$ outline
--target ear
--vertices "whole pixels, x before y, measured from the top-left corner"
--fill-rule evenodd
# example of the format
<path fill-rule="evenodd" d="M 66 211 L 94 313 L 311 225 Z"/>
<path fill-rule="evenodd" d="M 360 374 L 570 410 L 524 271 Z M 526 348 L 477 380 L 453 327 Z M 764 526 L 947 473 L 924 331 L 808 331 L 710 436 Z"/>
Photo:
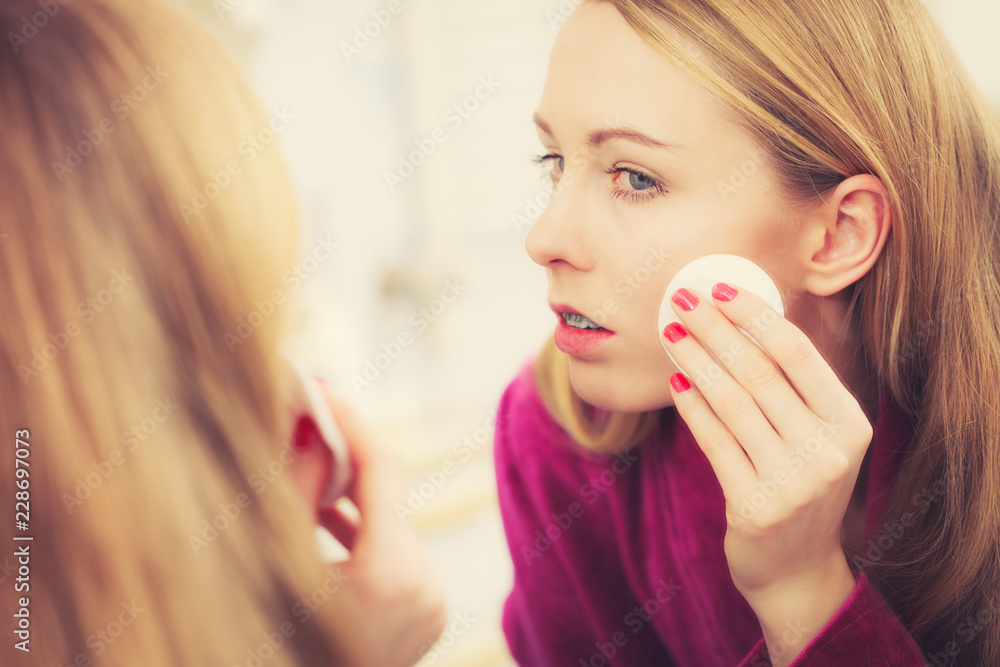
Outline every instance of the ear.
<path fill-rule="evenodd" d="M 870 174 L 860 174 L 846 179 L 837 186 L 830 197 L 807 214 L 804 227 L 806 265 L 803 289 L 817 296 L 830 296 L 854 283 L 871 269 L 886 243 L 892 219 L 888 193 L 880 179 Z"/>

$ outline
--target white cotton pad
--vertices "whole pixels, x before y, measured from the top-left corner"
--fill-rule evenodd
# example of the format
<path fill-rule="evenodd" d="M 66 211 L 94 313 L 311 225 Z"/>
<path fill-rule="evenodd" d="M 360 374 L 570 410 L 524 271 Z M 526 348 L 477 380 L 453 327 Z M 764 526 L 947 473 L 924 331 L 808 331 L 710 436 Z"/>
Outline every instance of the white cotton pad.
<path fill-rule="evenodd" d="M 681 367 L 670 354 L 667 341 L 663 335 L 664 328 L 672 322 L 680 322 L 672 307 L 671 297 L 679 289 L 683 287 L 697 294 L 701 302 L 714 307 L 714 300 L 711 295 L 712 288 L 719 282 L 725 282 L 741 290 L 752 292 L 773 308 L 779 315 L 784 316 L 783 302 L 778 288 L 765 271 L 749 259 L 734 255 L 724 254 L 715 254 L 698 258 L 681 268 L 668 285 L 660 304 L 658 320 L 658 334 L 660 341 L 671 360 L 679 368 Z M 736 327 L 756 345 L 763 350 L 759 343 L 741 327 Z M 716 362 L 722 366 L 717 357 L 702 344 Z"/>
<path fill-rule="evenodd" d="M 312 416 L 322 440 L 332 454 L 331 470 L 326 488 L 320 495 L 319 507 L 323 508 L 331 505 L 346 492 L 352 478 L 352 466 L 349 448 L 336 422 L 321 388 L 317 381 L 286 355 L 285 359 L 291 372 L 291 408 L 296 415 L 307 413 Z"/>

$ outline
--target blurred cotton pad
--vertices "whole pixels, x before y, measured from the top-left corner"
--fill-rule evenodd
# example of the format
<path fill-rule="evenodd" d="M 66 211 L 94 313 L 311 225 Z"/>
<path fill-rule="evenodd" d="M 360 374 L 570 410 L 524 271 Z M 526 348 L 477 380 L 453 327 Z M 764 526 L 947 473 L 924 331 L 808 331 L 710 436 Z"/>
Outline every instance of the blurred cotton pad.
<path fill-rule="evenodd" d="M 672 307 L 670 299 L 674 292 L 683 287 L 697 294 L 701 302 L 715 308 L 711 292 L 716 283 L 725 282 L 743 291 L 752 292 L 773 308 L 779 315 L 784 316 L 784 308 L 780 293 L 776 285 L 764 270 L 750 260 L 739 256 L 726 254 L 715 254 L 698 258 L 681 268 L 668 285 L 661 300 L 658 321 L 658 337 L 671 360 L 679 368 L 681 367 L 670 354 L 667 341 L 663 337 L 664 328 L 672 322 L 680 322 Z M 737 327 L 752 342 L 763 350 L 759 343 L 741 327 Z M 714 360 L 722 366 L 717 357 L 709 351 Z"/>

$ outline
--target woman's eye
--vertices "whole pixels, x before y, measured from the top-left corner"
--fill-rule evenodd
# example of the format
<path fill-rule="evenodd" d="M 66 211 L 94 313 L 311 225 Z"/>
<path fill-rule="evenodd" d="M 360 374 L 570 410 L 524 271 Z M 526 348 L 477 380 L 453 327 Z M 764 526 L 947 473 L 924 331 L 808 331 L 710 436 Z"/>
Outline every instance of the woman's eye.
<path fill-rule="evenodd" d="M 563 173 L 565 164 L 563 156 L 553 153 L 549 153 L 535 158 L 535 163 L 543 167 L 548 166 L 551 170 L 551 176 L 554 180 L 558 180 L 559 176 Z"/>
<path fill-rule="evenodd" d="M 628 181 L 630 186 L 637 191 L 642 191 L 654 187 L 656 183 L 655 180 L 645 174 L 629 171 L 628 174 Z"/>
<path fill-rule="evenodd" d="M 639 170 L 616 165 L 605 172 L 613 176 L 614 187 L 612 191 L 613 196 L 626 199 L 631 202 L 639 202 L 652 199 L 668 192 L 661 181 Z"/>

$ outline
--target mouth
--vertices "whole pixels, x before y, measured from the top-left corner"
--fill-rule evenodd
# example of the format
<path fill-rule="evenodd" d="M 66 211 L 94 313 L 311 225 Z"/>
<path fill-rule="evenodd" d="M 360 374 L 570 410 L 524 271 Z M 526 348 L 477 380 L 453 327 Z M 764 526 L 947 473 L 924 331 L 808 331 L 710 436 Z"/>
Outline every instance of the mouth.
<path fill-rule="evenodd" d="M 555 343 L 560 350 L 569 355 L 581 357 L 594 352 L 616 336 L 614 332 L 599 325 L 590 318 L 567 306 L 553 305 L 552 310 L 559 316 L 559 322 L 555 332 Z"/>
<path fill-rule="evenodd" d="M 593 321 L 578 313 L 572 312 L 561 312 L 559 314 L 567 326 L 577 329 L 586 330 L 609 331 L 593 322 Z"/>

